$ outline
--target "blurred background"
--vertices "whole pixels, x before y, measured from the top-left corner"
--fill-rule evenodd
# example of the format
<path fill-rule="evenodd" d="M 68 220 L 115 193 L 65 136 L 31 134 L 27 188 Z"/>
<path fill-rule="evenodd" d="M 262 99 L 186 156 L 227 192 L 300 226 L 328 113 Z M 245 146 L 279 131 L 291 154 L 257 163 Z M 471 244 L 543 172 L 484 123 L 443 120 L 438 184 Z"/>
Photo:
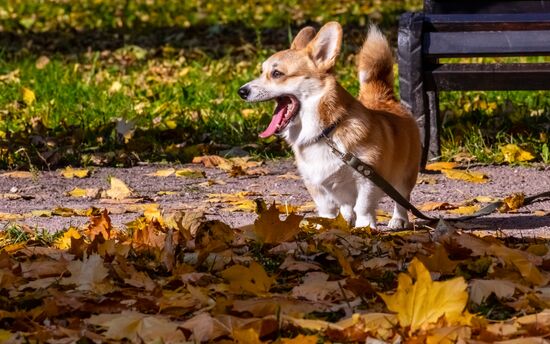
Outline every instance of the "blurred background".
<path fill-rule="evenodd" d="M 195 156 L 234 149 L 265 158 L 290 155 L 288 148 L 280 139 L 259 140 L 257 135 L 269 122 L 273 104 L 246 104 L 236 94 L 237 88 L 258 74 L 261 61 L 274 52 L 288 47 L 293 35 L 304 25 L 319 27 L 326 21 L 337 20 L 344 26 L 344 45 L 337 69 L 339 80 L 354 95 L 358 89 L 354 58 L 371 22 L 378 24 L 395 48 L 398 18 L 402 12 L 422 10 L 422 0 L 349 1 L 329 2 L 309 0 L 253 1 L 219 0 L 213 1 L 191 0 L 58 0 L 4 0 L 0 6 L 0 168 L 49 169 L 66 165 L 100 165 L 127 166 L 149 161 L 169 161 L 188 162 Z M 550 163 L 548 136 L 550 121 L 550 97 L 548 92 L 448 92 L 441 97 L 441 104 L 444 127 L 443 160 L 498 163 L 503 161 L 502 145 L 513 143 L 532 153 L 532 161 Z M 526 62 L 549 62 L 543 58 L 528 58 Z M 495 62 L 487 57 L 475 61 Z"/>

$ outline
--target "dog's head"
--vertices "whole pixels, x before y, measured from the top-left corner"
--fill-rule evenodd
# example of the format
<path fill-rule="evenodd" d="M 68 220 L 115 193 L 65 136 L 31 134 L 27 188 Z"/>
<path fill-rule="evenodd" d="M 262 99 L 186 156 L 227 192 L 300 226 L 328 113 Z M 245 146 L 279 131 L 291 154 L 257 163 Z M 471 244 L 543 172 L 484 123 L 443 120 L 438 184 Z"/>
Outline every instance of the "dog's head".
<path fill-rule="evenodd" d="M 340 50 L 342 37 L 342 29 L 339 23 L 329 22 L 321 28 L 317 35 L 312 27 L 307 27 L 301 30 L 292 42 L 290 49 L 278 52 L 267 59 L 262 65 L 262 74 L 256 79 L 249 82 L 240 88 L 238 92 L 242 99 L 251 102 L 256 102 L 272 100 L 276 100 L 277 104 L 269 126 L 260 136 L 264 138 L 276 134 L 282 133 L 291 123 L 304 120 L 301 116 L 306 116 L 311 111 L 301 111 L 313 102 L 317 102 L 324 93 L 325 84 L 324 79 L 330 74 Z"/>

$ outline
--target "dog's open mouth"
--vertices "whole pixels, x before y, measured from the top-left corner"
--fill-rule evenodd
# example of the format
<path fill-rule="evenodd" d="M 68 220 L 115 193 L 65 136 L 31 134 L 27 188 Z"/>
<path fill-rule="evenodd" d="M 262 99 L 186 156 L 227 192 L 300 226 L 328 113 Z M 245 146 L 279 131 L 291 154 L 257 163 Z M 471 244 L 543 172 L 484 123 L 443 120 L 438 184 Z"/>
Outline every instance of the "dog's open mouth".
<path fill-rule="evenodd" d="M 283 130 L 290 122 L 293 118 L 298 112 L 299 108 L 299 102 L 295 97 L 291 96 L 283 96 L 275 98 L 277 105 L 274 111 L 271 121 L 266 130 L 258 135 L 262 138 L 266 138 Z"/>

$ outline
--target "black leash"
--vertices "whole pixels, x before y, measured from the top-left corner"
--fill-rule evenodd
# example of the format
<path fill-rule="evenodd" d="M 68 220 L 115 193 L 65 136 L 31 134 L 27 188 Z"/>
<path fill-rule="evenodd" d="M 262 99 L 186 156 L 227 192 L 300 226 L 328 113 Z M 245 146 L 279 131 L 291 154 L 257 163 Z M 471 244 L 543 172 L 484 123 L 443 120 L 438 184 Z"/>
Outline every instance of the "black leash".
<path fill-rule="evenodd" d="M 331 148 L 332 152 L 346 164 L 367 178 L 388 195 L 394 201 L 409 211 L 418 218 L 430 221 L 437 221 L 441 218 L 434 218 L 426 215 L 419 210 L 404 197 L 388 182 L 381 176 L 368 164 L 362 161 L 350 152 L 345 153 L 340 151 L 333 140 L 328 136 L 336 127 L 338 123 L 334 123 L 322 131 L 317 140 L 324 139 L 328 146 Z M 490 204 L 472 214 L 455 218 L 444 218 L 444 220 L 451 221 L 464 221 L 488 215 L 497 210 L 503 203 L 503 201 L 498 201 Z M 550 197 L 550 191 L 524 198 L 523 206 L 531 204 L 538 199 L 546 197 Z"/>

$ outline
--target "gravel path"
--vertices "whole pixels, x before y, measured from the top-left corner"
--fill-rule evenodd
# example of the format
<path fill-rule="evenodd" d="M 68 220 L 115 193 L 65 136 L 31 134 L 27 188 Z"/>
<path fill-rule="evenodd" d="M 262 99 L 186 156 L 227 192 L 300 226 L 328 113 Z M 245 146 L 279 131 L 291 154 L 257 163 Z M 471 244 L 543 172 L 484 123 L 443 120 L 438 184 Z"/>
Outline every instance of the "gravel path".
<path fill-rule="evenodd" d="M 228 211 L 232 206 L 226 203 L 208 203 L 208 194 L 223 193 L 251 192 L 250 199 L 261 197 L 270 202 L 274 200 L 278 203 L 296 205 L 308 204 L 311 200 L 300 179 L 296 177 L 297 172 L 292 160 L 268 161 L 264 167 L 269 171 L 269 175 L 259 176 L 228 177 L 227 173 L 215 168 L 206 168 L 196 165 L 147 165 L 130 168 L 94 168 L 91 177 L 82 179 L 67 179 L 61 176 L 59 171 L 39 172 L 31 178 L 15 178 L 0 176 L 0 230 L 14 222 L 51 230 L 59 230 L 71 226 L 81 226 L 89 220 L 83 215 L 60 216 L 51 214 L 52 209 L 61 208 L 81 210 L 93 207 L 109 209 L 114 226 L 121 226 L 141 215 L 144 204 L 157 203 L 166 212 L 177 210 L 204 210 L 209 217 L 221 219 L 234 227 L 252 223 L 257 216 L 251 212 Z M 432 202 L 462 203 L 477 196 L 504 197 L 515 192 L 522 192 L 528 195 L 550 190 L 550 166 L 528 167 L 482 166 L 469 169 L 486 173 L 490 179 L 489 183 L 477 184 L 456 180 L 451 180 L 440 174 L 421 174 L 421 181 L 413 191 L 412 202 L 417 205 Z M 520 209 L 516 213 L 498 214 L 467 222 L 472 228 L 498 232 L 504 235 L 550 237 L 550 200 L 545 200 Z M 124 181 L 142 201 L 118 201 L 90 198 L 74 198 L 66 194 L 75 187 L 109 189 L 108 176 L 114 176 Z M 205 179 L 147 176 L 157 170 L 171 167 L 178 168 L 190 167 L 204 171 L 209 180 L 222 180 L 225 184 L 204 185 Z M 385 198 L 379 208 L 389 212 L 393 205 Z M 445 211 L 431 213 L 446 216 Z M 59 209 L 53 213 L 68 212 Z"/>

